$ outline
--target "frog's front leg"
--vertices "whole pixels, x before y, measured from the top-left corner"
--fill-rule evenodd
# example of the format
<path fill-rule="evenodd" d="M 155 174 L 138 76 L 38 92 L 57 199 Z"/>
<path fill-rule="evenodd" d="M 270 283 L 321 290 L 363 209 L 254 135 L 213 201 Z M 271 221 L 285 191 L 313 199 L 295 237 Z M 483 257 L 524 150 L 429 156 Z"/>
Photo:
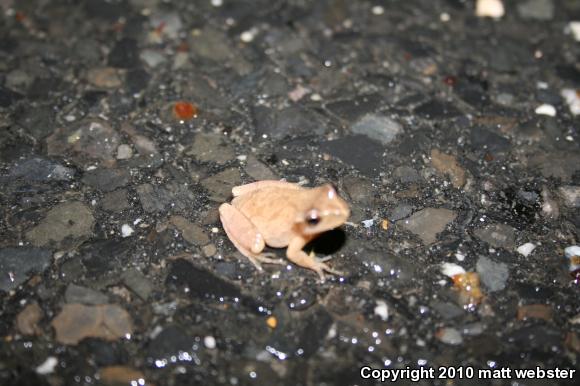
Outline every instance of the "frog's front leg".
<path fill-rule="evenodd" d="M 336 275 L 343 275 L 340 271 L 335 270 L 328 266 L 324 261 L 328 260 L 328 258 L 324 259 L 319 259 L 314 256 L 314 254 L 310 255 L 304 252 L 302 249 L 309 240 L 300 237 L 296 237 L 290 241 L 287 250 L 287 256 L 290 261 L 302 267 L 310 269 L 316 272 L 323 283 L 325 279 L 324 271 Z"/>
<path fill-rule="evenodd" d="M 285 264 L 282 259 L 274 259 L 267 257 L 269 254 L 263 253 L 265 242 L 262 235 L 254 225 L 245 215 L 232 205 L 223 203 L 219 208 L 220 219 L 228 237 L 240 253 L 247 257 L 254 265 L 259 270 L 263 270 L 260 263 Z"/>

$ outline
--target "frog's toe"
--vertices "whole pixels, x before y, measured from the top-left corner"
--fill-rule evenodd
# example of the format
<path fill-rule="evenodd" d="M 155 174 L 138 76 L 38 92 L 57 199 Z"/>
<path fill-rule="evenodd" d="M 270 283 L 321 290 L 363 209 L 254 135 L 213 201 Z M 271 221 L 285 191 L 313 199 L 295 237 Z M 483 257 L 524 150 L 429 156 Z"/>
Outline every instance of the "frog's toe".
<path fill-rule="evenodd" d="M 259 261 L 259 260 L 254 257 L 248 256 L 249 261 L 253 264 L 258 271 L 262 272 L 263 270 L 263 269 Z"/>
<path fill-rule="evenodd" d="M 334 269 L 328 266 L 327 264 L 323 263 L 322 262 L 324 271 L 334 275 L 339 276 L 344 275 L 344 272 L 337 270 Z"/>
<path fill-rule="evenodd" d="M 313 269 L 318 275 L 320 279 L 320 282 L 323 283 L 327 280 L 326 279 L 324 272 L 324 269 L 320 267 L 315 267 L 317 268 L 313 268 Z"/>
<path fill-rule="evenodd" d="M 318 259 L 312 268 L 319 276 L 322 283 L 323 282 L 325 281 L 325 272 L 338 276 L 344 275 L 344 273 L 340 271 L 334 269 L 328 266 L 324 261 L 328 260 L 328 258 L 324 258 L 322 259 Z"/>
<path fill-rule="evenodd" d="M 262 253 L 259 255 L 255 255 L 255 259 L 262 263 L 271 264 L 283 265 L 287 263 L 284 259 L 278 258 L 277 259 L 277 254 L 265 252 L 267 253 Z"/>

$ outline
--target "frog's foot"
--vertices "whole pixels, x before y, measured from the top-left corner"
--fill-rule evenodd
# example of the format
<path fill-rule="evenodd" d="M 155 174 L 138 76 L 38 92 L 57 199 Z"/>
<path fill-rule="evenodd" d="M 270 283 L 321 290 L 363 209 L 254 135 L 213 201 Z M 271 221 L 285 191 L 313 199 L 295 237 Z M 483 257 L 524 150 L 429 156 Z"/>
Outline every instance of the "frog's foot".
<path fill-rule="evenodd" d="M 261 272 L 263 271 L 263 268 L 261 264 L 255 257 L 251 256 L 247 256 L 248 259 L 260 273 Z"/>
<path fill-rule="evenodd" d="M 327 257 L 320 259 L 316 258 L 315 260 L 314 267 L 312 268 L 319 276 L 322 282 L 326 281 L 325 280 L 324 272 L 326 272 L 337 276 L 341 276 L 344 275 L 344 272 L 337 270 L 334 269 L 328 266 L 324 261 L 326 261 L 333 257 Z"/>
<path fill-rule="evenodd" d="M 321 258 L 317 258 L 317 260 L 321 262 L 325 262 L 330 260 L 334 257 L 332 255 L 328 255 L 326 256 Z"/>
<path fill-rule="evenodd" d="M 254 259 L 261 263 L 271 264 L 284 265 L 287 263 L 284 259 L 279 258 L 278 259 L 276 254 L 272 253 L 260 253 L 262 254 L 252 256 Z"/>
<path fill-rule="evenodd" d="M 262 272 L 263 270 L 262 263 L 266 264 L 270 264 L 285 265 L 286 263 L 285 259 L 276 258 L 272 258 L 277 256 L 273 253 L 262 253 L 257 255 L 255 254 L 248 254 L 246 255 L 250 261 L 256 268 L 258 271 Z"/>
<path fill-rule="evenodd" d="M 325 282 L 325 272 L 328 273 L 339 276 L 345 274 L 342 272 L 334 269 L 328 266 L 325 262 L 329 260 L 333 256 L 327 256 L 323 258 L 317 258 L 313 253 L 307 254 L 303 251 L 300 251 L 300 253 L 288 257 L 291 261 L 298 265 L 312 270 L 316 272 L 319 277 L 321 282 Z"/>

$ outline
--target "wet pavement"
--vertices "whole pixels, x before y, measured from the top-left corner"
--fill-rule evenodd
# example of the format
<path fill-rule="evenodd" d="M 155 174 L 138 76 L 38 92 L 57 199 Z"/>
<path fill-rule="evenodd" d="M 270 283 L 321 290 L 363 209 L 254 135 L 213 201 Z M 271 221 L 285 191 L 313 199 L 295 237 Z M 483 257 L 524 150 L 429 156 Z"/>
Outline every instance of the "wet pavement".
<path fill-rule="evenodd" d="M 65 1 L 0 0 L 0 385 L 206 385 L 360 385 L 381 382 L 361 379 L 360 367 L 368 366 L 410 384 L 410 369 L 428 370 L 415 385 L 575 384 L 579 377 L 562 371 L 580 368 L 580 154 L 579 150 L 580 80 L 580 3 L 574 0 L 465 1 L 461 0 L 353 1 L 110 0 Z M 265 265 L 261 273 L 227 239 L 216 209 L 230 199 L 233 185 L 281 177 L 308 187 L 332 182 L 351 207 L 351 218 L 342 228 L 326 233 L 306 248 L 320 256 L 333 255 L 328 265 L 344 273 L 321 283 L 314 272 L 292 265 Z M 283 258 L 285 250 L 268 250 Z M 535 374 L 516 375 L 523 368 Z"/>

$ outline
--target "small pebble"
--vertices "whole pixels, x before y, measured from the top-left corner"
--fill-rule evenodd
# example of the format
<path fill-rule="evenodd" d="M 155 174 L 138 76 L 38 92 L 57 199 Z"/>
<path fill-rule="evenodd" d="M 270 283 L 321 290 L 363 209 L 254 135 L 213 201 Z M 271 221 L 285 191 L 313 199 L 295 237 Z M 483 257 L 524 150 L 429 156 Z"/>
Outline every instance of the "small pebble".
<path fill-rule="evenodd" d="M 223 5 L 223 0 L 211 0 L 211 5 L 215 7 L 219 7 Z"/>
<path fill-rule="evenodd" d="M 388 230 L 389 226 L 389 222 L 388 219 L 383 219 L 381 223 L 381 226 L 383 230 Z"/>
<path fill-rule="evenodd" d="M 377 5 L 378 6 L 373 6 L 371 11 L 372 11 L 373 14 L 378 16 L 379 15 L 383 15 L 384 13 L 384 7 Z"/>
<path fill-rule="evenodd" d="M 530 242 L 529 242 L 522 245 L 517 248 L 517 252 L 521 254 L 525 257 L 526 257 L 532 253 L 532 252 L 536 247 L 536 245 Z"/>
<path fill-rule="evenodd" d="M 309 93 L 310 91 L 309 89 L 304 87 L 301 85 L 297 85 L 296 88 L 288 93 L 288 97 L 294 102 L 297 102 L 302 99 L 305 95 Z"/>
<path fill-rule="evenodd" d="M 540 319 L 548 321 L 552 320 L 553 316 L 553 310 L 551 306 L 542 304 L 533 304 L 529 305 L 523 305 L 518 307 L 517 314 L 517 320 Z"/>
<path fill-rule="evenodd" d="M 189 102 L 185 101 L 178 101 L 173 106 L 173 113 L 175 117 L 181 120 L 188 120 L 198 117 L 198 107 Z"/>
<path fill-rule="evenodd" d="M 578 42 L 580 42 L 580 21 L 572 21 L 568 24 L 567 28 L 572 34 L 573 38 Z"/>
<path fill-rule="evenodd" d="M 257 33 L 257 30 L 254 28 L 250 29 L 241 33 L 240 38 L 244 43 L 249 43 L 253 41 Z"/>
<path fill-rule="evenodd" d="M 366 220 L 363 220 L 362 222 L 365 228 L 369 228 L 373 226 L 374 224 L 374 219 L 370 219 Z"/>
<path fill-rule="evenodd" d="M 565 89 L 561 90 L 561 95 L 565 100 L 568 106 L 569 106 L 570 112 L 574 115 L 579 115 L 580 113 L 580 97 L 578 94 L 578 90 L 574 89 Z"/>
<path fill-rule="evenodd" d="M 269 327 L 273 329 L 277 327 L 277 321 L 276 317 L 272 316 L 271 316 L 267 318 L 266 323 L 268 326 Z"/>
<path fill-rule="evenodd" d="M 212 336 L 208 336 L 204 337 L 204 344 L 206 348 L 210 349 L 214 349 L 216 346 L 216 341 L 214 337 Z"/>
<path fill-rule="evenodd" d="M 471 306 L 475 305 L 479 303 L 483 297 L 483 294 L 480 287 L 480 279 L 478 273 L 474 272 L 466 272 L 466 273 L 454 275 L 452 278 L 454 284 L 454 288 L 459 291 L 459 299 L 461 303 L 465 306 Z M 505 273 L 503 276 L 505 277 Z"/>
<path fill-rule="evenodd" d="M 128 159 L 132 157 L 133 153 L 132 149 L 129 145 L 125 144 L 121 144 L 117 149 L 117 159 Z"/>
<path fill-rule="evenodd" d="M 501 0 L 478 0 L 476 4 L 476 16 L 481 17 L 501 18 L 505 13 L 504 5 Z"/>
<path fill-rule="evenodd" d="M 208 244 L 202 248 L 203 252 L 206 257 L 210 257 L 215 255 L 217 251 L 217 249 L 215 245 L 213 244 Z"/>
<path fill-rule="evenodd" d="M 440 341 L 446 344 L 451 345 L 458 345 L 464 342 L 463 341 L 461 334 L 457 329 L 453 328 L 442 328 L 437 331 L 436 336 Z"/>
<path fill-rule="evenodd" d="M 565 255 L 570 261 L 570 271 L 572 272 L 577 270 L 580 269 L 580 246 L 572 246 L 565 248 Z"/>
<path fill-rule="evenodd" d="M 556 116 L 556 111 L 555 107 L 549 104 L 542 104 L 535 109 L 535 113 L 539 115 L 545 115 L 553 117 Z"/>
<path fill-rule="evenodd" d="M 580 186 L 570 185 L 561 186 L 558 191 L 563 201 L 566 206 L 572 208 L 576 208 L 580 207 Z"/>
<path fill-rule="evenodd" d="M 128 224 L 123 224 L 121 228 L 121 231 L 122 237 L 127 237 L 131 236 L 134 232 L 134 229 Z"/>
<path fill-rule="evenodd" d="M 377 300 L 376 303 L 374 310 L 375 315 L 380 316 L 381 320 L 385 321 L 389 318 L 388 306 L 385 301 L 381 300 Z"/>
<path fill-rule="evenodd" d="M 45 375 L 53 373 L 55 368 L 56 367 L 58 363 L 58 359 L 56 357 L 50 356 L 44 361 L 44 362 L 35 369 L 36 373 L 40 374 L 41 375 Z"/>
<path fill-rule="evenodd" d="M 575 256 L 580 256 L 580 246 L 575 246 L 572 246 L 565 248 L 565 256 L 570 259 L 571 258 Z"/>
<path fill-rule="evenodd" d="M 465 274 L 466 272 L 464 268 L 456 264 L 452 263 L 443 263 L 441 266 L 441 272 L 446 276 L 452 278 L 457 275 L 460 274 Z"/>
<path fill-rule="evenodd" d="M 317 93 L 315 93 L 311 95 L 310 98 L 313 101 L 321 101 L 322 99 L 321 95 Z"/>

